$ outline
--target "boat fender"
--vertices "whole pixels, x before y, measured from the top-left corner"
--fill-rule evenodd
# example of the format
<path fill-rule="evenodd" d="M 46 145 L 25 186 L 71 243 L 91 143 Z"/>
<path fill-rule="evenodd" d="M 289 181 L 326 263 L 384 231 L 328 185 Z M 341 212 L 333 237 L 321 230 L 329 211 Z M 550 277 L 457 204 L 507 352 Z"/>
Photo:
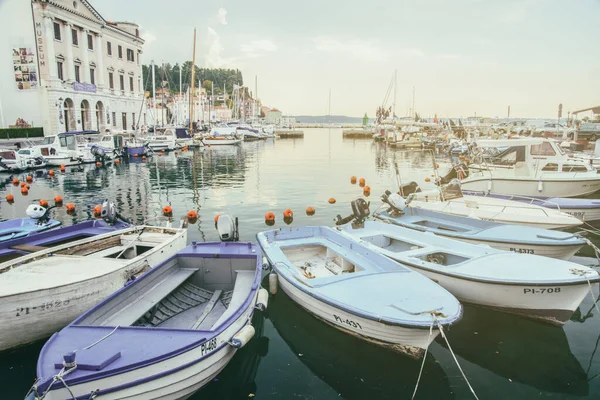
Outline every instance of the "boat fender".
<path fill-rule="evenodd" d="M 273 295 L 275 295 L 277 293 L 278 285 L 278 278 L 276 273 L 275 272 L 271 272 L 269 275 L 269 292 Z"/>
<path fill-rule="evenodd" d="M 491 192 L 492 188 L 492 179 L 489 179 L 488 182 L 487 188 L 488 192 Z"/>
<path fill-rule="evenodd" d="M 262 288 L 258 291 L 257 299 L 255 307 L 259 310 L 264 312 L 267 308 L 268 304 L 268 293 L 266 289 Z"/>
<path fill-rule="evenodd" d="M 237 334 L 233 336 L 229 343 L 233 348 L 239 349 L 243 347 L 251 340 L 255 333 L 255 330 L 253 326 L 249 324 L 240 330 Z"/>
<path fill-rule="evenodd" d="M 538 188 L 537 188 L 540 193 L 543 191 L 543 183 L 541 179 L 540 179 L 538 183 Z"/>

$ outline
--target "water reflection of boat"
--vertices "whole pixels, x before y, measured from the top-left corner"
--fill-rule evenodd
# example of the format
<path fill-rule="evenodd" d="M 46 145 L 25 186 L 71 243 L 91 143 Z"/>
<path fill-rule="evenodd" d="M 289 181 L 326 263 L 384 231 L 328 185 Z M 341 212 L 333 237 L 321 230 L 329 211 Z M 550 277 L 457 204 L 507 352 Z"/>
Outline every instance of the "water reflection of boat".
<path fill-rule="evenodd" d="M 322 323 L 300 308 L 283 292 L 279 291 L 276 296 L 272 297 L 269 304 L 269 317 L 279 334 L 290 348 L 311 371 L 340 394 L 340 398 L 349 399 L 411 399 L 417 379 L 421 361 L 402 356 L 338 331 Z M 454 399 L 448 379 L 444 371 L 432 355 L 428 353 L 416 398 L 425 399 Z"/>
<path fill-rule="evenodd" d="M 257 387 L 255 381 L 256 375 L 261 359 L 267 355 L 269 344 L 269 339 L 263 335 L 264 327 L 264 318 L 262 313 L 255 313 L 252 323 L 255 329 L 255 334 L 248 344 L 238 351 L 235 356 L 215 380 L 201 390 L 190 397 L 190 400 L 211 399 L 247 399 L 249 395 L 257 393 Z"/>
<path fill-rule="evenodd" d="M 496 311 L 465 305 L 463 319 L 449 330 L 448 335 L 452 348 L 457 355 L 479 366 L 503 377 L 548 392 L 585 396 L 590 392 L 587 377 L 583 368 L 572 353 L 565 333 L 562 328 L 537 323 L 533 321 L 512 316 Z"/>

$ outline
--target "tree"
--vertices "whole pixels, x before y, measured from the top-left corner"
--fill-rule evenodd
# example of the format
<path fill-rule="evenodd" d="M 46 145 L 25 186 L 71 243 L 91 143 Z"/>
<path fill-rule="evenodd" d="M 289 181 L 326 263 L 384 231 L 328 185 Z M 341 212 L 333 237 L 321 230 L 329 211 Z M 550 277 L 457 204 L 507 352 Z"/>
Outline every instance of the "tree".
<path fill-rule="evenodd" d="M 263 110 L 261 108 L 260 113 L 260 118 L 265 118 L 265 114 Z"/>
<path fill-rule="evenodd" d="M 212 81 L 208 80 L 204 80 L 202 84 L 202 89 L 203 87 L 206 91 L 206 92 L 210 94 L 211 92 L 212 85 Z"/>

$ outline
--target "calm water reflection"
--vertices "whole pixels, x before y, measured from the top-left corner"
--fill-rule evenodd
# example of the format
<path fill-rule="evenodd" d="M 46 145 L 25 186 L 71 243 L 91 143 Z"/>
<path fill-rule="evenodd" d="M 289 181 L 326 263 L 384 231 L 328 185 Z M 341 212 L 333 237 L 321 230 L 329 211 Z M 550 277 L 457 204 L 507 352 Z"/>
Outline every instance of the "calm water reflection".
<path fill-rule="evenodd" d="M 0 195 L 0 218 L 23 217 L 27 205 L 38 199 L 51 199 L 58 195 L 77 206 L 77 215 L 71 216 L 57 208 L 53 216 L 67 225 L 92 218 L 92 208 L 106 198 L 114 199 L 122 214 L 139 222 L 161 219 L 162 206 L 171 204 L 175 221 L 192 209 L 198 212 L 200 220 L 189 228 L 189 241 L 217 240 L 213 219 L 216 214 L 226 212 L 240 218 L 241 240 L 253 240 L 257 232 L 265 229 L 264 214 L 270 210 L 276 214 L 276 227 L 285 226 L 281 213 L 288 207 L 294 211 L 293 226 L 331 224 L 336 214 L 349 214 L 348 203 L 363 192 L 358 186 L 350 184 L 350 176 L 364 177 L 371 188 L 372 211 L 379 206 L 378 196 L 386 189 L 397 186 L 393 167 L 397 164 L 404 182 L 414 180 L 426 187 L 424 179 L 432 174 L 431 153 L 416 151 L 404 152 L 392 150 L 371 141 L 342 139 L 341 129 L 305 130 L 305 138 L 246 143 L 237 147 L 211 147 L 202 152 L 185 152 L 98 168 L 91 166 L 70 169 L 52 179 L 44 171 L 37 174 L 27 197 L 22 197 L 18 188 L 8 184 Z M 252 393 L 256 398 L 351 399 L 410 399 L 420 364 L 343 334 L 323 324 L 301 310 L 281 292 L 272 301 L 266 317 L 256 315 L 257 336 L 248 347 L 240 351 L 219 377 L 192 398 L 246 398 Z M 480 398 L 600 398 L 600 362 L 596 352 L 600 335 L 600 321 L 589 296 L 577 316 L 562 329 L 483 309 L 466 307 L 464 319 L 447 334 L 456 355 Z M 439 340 L 431 346 L 417 398 L 471 398 L 470 393 L 448 351 Z M 0 385 L 4 388 L 3 399 L 21 399 L 35 378 L 35 364 L 42 342 L 0 354 Z M 7 193 L 14 193 L 17 201 L 11 206 L 3 200 Z M 304 213 L 307 206 L 316 207 L 316 215 L 309 217 Z M 449 165 L 449 160 L 441 158 L 438 162 L 443 172 Z M 337 204 L 327 204 L 330 197 L 336 198 Z"/>

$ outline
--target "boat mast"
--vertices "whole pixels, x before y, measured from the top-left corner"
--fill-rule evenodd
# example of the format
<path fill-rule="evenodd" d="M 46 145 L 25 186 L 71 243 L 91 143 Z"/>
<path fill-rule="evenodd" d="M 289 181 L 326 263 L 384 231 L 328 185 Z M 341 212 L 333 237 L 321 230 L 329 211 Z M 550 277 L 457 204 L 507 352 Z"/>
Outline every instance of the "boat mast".
<path fill-rule="evenodd" d="M 395 70 L 394 79 L 394 94 L 393 103 L 392 114 L 392 118 L 395 122 L 396 116 L 396 107 L 397 87 L 397 70 Z"/>
<path fill-rule="evenodd" d="M 193 56 L 191 68 L 191 87 L 189 108 L 190 108 L 189 123 L 189 128 L 191 134 L 193 131 L 194 106 L 193 102 L 194 96 L 194 87 L 195 83 L 194 81 L 195 67 L 196 45 L 196 28 L 194 28 L 193 51 Z"/>
<path fill-rule="evenodd" d="M 154 133 L 156 133 L 156 104 L 155 83 L 155 67 L 153 59 L 151 62 L 152 72 L 152 93 L 153 113 L 153 117 Z"/>
<path fill-rule="evenodd" d="M 413 85 L 413 93 L 412 104 L 413 118 L 417 117 L 416 116 L 415 105 L 415 88 Z"/>
<path fill-rule="evenodd" d="M 165 71 L 164 62 L 162 63 L 161 84 L 161 116 L 162 124 L 163 128 L 165 126 L 164 119 L 164 111 L 165 105 L 164 96 L 164 92 L 165 84 L 164 86 Z"/>

